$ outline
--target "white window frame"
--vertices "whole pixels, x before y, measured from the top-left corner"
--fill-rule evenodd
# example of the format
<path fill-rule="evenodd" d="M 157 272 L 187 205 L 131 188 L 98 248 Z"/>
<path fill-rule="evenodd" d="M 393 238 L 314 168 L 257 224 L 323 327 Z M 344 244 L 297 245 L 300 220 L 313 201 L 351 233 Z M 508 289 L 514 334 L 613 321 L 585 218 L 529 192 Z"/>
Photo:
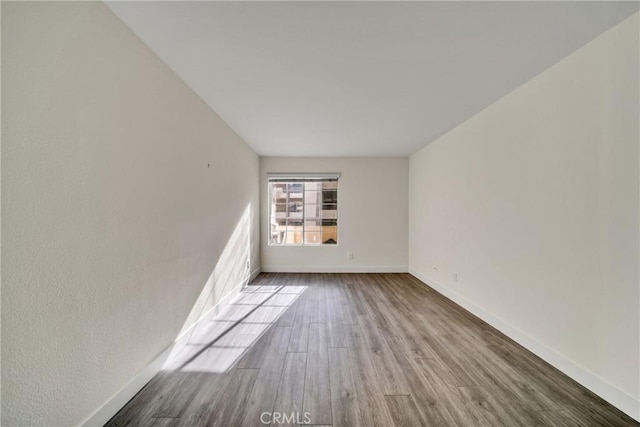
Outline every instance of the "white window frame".
<path fill-rule="evenodd" d="M 267 244 L 271 247 L 337 247 L 339 244 L 340 229 L 339 212 L 340 200 L 339 183 L 340 173 L 267 173 L 267 207 L 268 211 L 267 218 Z M 318 180 L 329 180 L 336 181 L 337 185 L 336 192 L 336 236 L 337 240 L 335 244 L 315 243 L 305 243 L 305 213 L 304 196 L 305 192 L 303 186 L 303 204 L 302 227 L 302 243 L 272 243 L 271 229 L 272 211 L 271 183 L 275 180 L 283 182 L 292 181 L 297 181 L 304 184 L 305 180 L 311 181 Z"/>

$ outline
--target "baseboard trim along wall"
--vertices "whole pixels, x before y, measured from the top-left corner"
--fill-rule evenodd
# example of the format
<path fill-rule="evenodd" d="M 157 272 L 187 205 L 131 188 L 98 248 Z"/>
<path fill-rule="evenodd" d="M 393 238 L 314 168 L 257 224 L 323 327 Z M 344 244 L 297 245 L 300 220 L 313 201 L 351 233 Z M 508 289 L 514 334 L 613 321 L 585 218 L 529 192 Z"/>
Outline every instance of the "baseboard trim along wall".
<path fill-rule="evenodd" d="M 288 273 L 408 273 L 408 267 L 404 266 L 327 266 L 261 266 L 261 272 Z"/>
<path fill-rule="evenodd" d="M 256 268 L 258 269 L 253 270 L 250 275 L 248 281 L 247 279 L 246 284 L 248 284 L 252 281 L 259 275 L 262 270 L 261 268 Z"/>
<path fill-rule="evenodd" d="M 410 268 L 409 273 L 431 288 L 497 329 L 574 380 L 593 392 L 634 419 L 640 422 L 640 402 L 599 377 L 588 370 L 580 366 L 506 322 L 434 280 Z"/>
<path fill-rule="evenodd" d="M 199 325 L 219 313 L 222 308 L 231 303 L 239 296 L 240 291 L 260 273 L 260 269 L 256 269 L 251 272 L 249 276 L 234 288 L 215 305 L 212 307 L 195 322 L 168 346 L 121 389 L 84 421 L 81 425 L 87 427 L 102 426 L 107 422 L 153 378 L 163 367 L 171 354 L 187 344 L 192 331 Z"/>

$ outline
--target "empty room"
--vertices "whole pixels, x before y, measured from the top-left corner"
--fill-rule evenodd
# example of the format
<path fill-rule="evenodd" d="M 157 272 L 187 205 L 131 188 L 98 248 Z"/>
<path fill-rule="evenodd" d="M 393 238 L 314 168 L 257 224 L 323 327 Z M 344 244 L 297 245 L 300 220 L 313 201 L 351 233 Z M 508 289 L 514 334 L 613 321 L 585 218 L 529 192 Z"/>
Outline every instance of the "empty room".
<path fill-rule="evenodd" d="M 411 426 L 640 426 L 640 1 L 5 1 L 0 2 L 1 44 L 1 248 L 0 423 L 4 426 L 222 426 L 406 427 Z"/>

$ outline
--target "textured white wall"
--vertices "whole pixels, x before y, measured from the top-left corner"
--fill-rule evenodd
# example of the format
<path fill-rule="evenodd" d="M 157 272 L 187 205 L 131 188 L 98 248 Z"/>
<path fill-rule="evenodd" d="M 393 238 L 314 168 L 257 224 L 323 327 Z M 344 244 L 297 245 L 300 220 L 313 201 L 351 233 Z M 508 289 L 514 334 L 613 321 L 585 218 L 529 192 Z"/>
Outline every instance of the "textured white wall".
<path fill-rule="evenodd" d="M 510 328 L 557 355 L 557 360 L 580 374 L 615 403 L 632 414 L 640 396 L 639 239 L 639 95 L 638 13 L 637 13 L 411 157 L 410 161 L 409 264 L 413 273 Z"/>
<path fill-rule="evenodd" d="M 249 257 L 255 269 L 258 265 L 258 157 L 101 2 L 3 2 L 2 7 L 2 380 L 2 425 L 71 425 L 79 423 L 111 397 L 178 336 L 181 331 L 247 276 L 246 262 Z"/>
<path fill-rule="evenodd" d="M 262 208 L 261 219 L 261 267 L 263 271 L 296 271 L 300 272 L 345 271 L 407 271 L 408 158 L 298 158 L 262 157 L 261 161 L 260 190 Z M 268 222 L 267 175 L 271 172 L 340 172 L 338 196 L 338 246 L 327 246 L 285 247 L 268 245 Z M 350 251 L 355 255 L 353 259 L 346 258 Z"/>

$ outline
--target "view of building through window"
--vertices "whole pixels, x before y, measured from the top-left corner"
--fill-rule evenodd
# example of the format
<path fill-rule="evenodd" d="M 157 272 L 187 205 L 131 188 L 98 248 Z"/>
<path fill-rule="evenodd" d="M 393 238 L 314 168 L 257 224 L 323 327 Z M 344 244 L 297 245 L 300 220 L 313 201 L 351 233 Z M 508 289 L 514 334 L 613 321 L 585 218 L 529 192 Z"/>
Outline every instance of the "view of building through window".
<path fill-rule="evenodd" d="M 337 193 L 338 185 L 337 178 L 284 178 L 280 179 L 269 177 L 269 197 L 270 203 L 269 216 L 270 228 L 269 243 L 273 245 L 337 245 Z"/>

